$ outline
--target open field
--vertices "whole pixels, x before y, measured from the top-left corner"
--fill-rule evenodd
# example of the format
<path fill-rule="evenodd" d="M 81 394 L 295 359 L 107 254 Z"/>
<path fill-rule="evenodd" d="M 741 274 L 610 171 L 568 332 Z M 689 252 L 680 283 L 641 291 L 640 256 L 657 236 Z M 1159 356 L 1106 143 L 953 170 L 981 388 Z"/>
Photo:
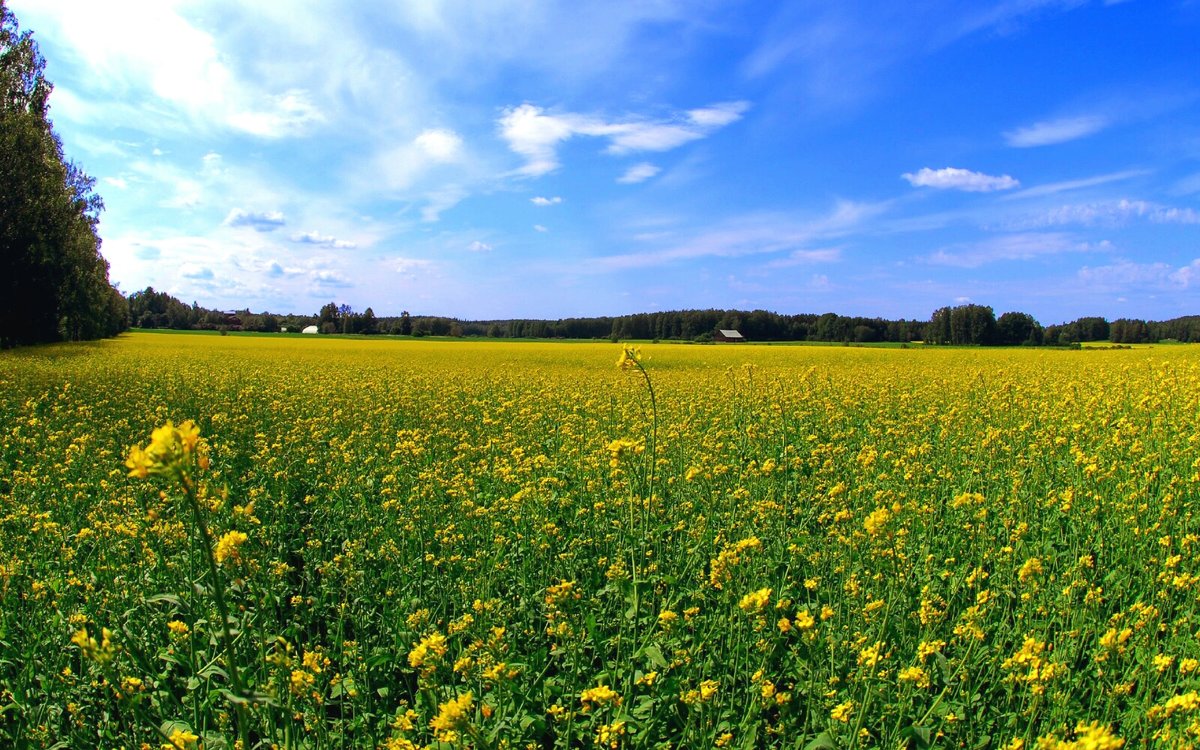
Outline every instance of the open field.
<path fill-rule="evenodd" d="M 1186 346 L 1087 351 L 643 345 L 639 366 L 616 367 L 621 346 L 133 334 L 111 341 L 0 353 L 0 745 L 26 747 L 232 747 L 239 737 L 250 747 L 986 747 L 1111 748 L 1200 742 L 1200 520 L 1200 351 Z M 125 460 L 161 426 L 195 420 L 199 433 L 161 431 L 133 477 Z M 177 451 L 154 464 L 154 445 Z"/>

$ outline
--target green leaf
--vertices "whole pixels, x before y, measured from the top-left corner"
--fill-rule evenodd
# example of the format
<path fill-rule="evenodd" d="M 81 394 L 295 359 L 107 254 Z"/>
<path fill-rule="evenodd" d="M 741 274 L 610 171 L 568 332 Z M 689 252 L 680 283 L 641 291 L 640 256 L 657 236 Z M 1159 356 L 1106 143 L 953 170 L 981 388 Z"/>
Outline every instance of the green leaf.
<path fill-rule="evenodd" d="M 836 750 L 837 746 L 836 740 L 827 732 L 823 732 L 805 746 L 805 750 Z"/>
<path fill-rule="evenodd" d="M 649 644 L 641 649 L 641 655 L 645 656 L 650 662 L 654 666 L 658 668 L 666 668 L 668 664 L 658 646 L 654 644 Z"/>

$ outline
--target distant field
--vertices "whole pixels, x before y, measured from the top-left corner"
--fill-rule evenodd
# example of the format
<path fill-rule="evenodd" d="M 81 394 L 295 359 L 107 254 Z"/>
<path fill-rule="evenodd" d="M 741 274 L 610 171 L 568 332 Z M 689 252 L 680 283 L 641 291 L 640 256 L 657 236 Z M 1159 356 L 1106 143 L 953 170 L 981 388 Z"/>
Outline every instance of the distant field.
<path fill-rule="evenodd" d="M 33 747 L 263 747 L 824 747 L 1111 748 L 1200 742 L 1200 520 L 1200 350 L 1187 346 L 1091 351 L 642 344 L 639 356 L 656 398 L 635 363 L 618 369 L 620 345 L 130 333 L 114 341 L 0 352 L 0 746 Z M 162 431 L 156 445 L 190 446 L 169 465 L 189 473 L 191 500 L 177 474 L 130 477 L 125 458 L 168 421 L 195 420 L 201 441 Z M 220 605 L 231 612 L 228 644 Z"/>

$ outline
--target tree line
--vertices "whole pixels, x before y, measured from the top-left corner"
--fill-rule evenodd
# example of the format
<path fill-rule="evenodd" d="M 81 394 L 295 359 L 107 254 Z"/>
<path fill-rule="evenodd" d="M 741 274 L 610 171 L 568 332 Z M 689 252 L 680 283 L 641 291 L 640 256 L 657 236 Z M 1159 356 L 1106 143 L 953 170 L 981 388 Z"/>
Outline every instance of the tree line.
<path fill-rule="evenodd" d="M 0 348 L 51 341 L 92 339 L 114 335 L 129 326 L 127 300 L 108 282 L 108 262 L 101 256 L 97 224 L 103 204 L 92 179 L 64 155 L 61 141 L 52 128 L 48 103 L 53 87 L 44 76 L 45 62 L 31 33 L 20 29 L 16 18 L 0 0 Z"/>
<path fill-rule="evenodd" d="M 313 324 L 323 334 L 346 334 L 533 339 L 654 340 L 711 342 L 718 330 L 738 330 L 747 340 L 760 342 L 903 343 L 922 341 L 929 344 L 981 346 L 1068 346 L 1083 342 L 1144 343 L 1160 341 L 1200 342 L 1200 315 L 1161 321 L 1122 319 L 1111 322 L 1102 317 L 1083 317 L 1067 323 L 1044 326 L 1026 312 L 1007 312 L 996 318 L 991 307 L 971 304 L 939 308 L 928 321 L 843 316 L 834 313 L 786 315 L 764 310 L 685 310 L 584 318 L 469 320 L 440 316 L 412 315 L 406 311 L 397 316 L 377 316 L 370 306 L 360 313 L 347 305 L 329 302 L 312 315 L 254 313 L 248 310 L 220 311 L 186 304 L 168 294 L 149 288 L 128 296 L 130 318 L 136 327 L 274 332 L 297 332 Z"/>

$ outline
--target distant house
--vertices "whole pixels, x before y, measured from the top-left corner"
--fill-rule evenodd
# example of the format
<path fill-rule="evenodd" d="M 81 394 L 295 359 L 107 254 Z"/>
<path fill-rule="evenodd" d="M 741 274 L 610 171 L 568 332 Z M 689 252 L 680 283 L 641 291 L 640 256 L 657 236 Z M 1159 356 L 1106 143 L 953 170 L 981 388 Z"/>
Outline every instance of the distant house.
<path fill-rule="evenodd" d="M 318 327 L 315 325 L 310 325 L 302 329 L 302 334 L 314 334 L 314 335 L 318 333 Z"/>
<path fill-rule="evenodd" d="M 714 334 L 713 339 L 715 342 L 738 343 L 743 343 L 747 340 L 739 331 L 728 329 L 718 329 Z"/>
<path fill-rule="evenodd" d="M 282 333 L 286 333 L 288 332 L 288 328 L 287 326 L 284 326 L 280 327 L 280 332 Z"/>

